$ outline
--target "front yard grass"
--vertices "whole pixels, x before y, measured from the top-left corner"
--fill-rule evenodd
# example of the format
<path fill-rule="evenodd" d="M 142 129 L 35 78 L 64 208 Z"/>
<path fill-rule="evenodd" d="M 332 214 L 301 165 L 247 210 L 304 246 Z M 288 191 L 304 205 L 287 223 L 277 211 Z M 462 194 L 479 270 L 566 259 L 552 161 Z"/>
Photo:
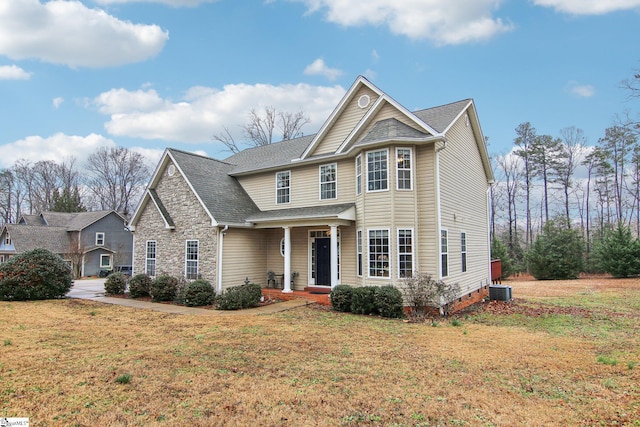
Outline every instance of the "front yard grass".
<path fill-rule="evenodd" d="M 640 280 L 599 279 L 564 282 L 513 282 L 514 304 L 488 304 L 454 317 L 421 324 L 307 308 L 267 316 L 199 317 L 175 315 L 75 300 L 0 303 L 0 339 L 5 343 L 0 358 L 0 417 L 29 417 L 33 426 L 198 425 L 430 426 L 577 425 L 640 425 L 640 323 L 636 310 L 640 305 Z"/>

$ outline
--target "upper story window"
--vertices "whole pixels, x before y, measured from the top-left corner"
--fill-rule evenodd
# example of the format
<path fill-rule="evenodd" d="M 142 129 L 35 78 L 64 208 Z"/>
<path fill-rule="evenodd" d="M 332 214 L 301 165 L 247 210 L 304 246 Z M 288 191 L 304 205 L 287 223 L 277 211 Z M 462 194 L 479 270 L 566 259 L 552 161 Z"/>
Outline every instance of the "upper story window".
<path fill-rule="evenodd" d="M 276 204 L 283 204 L 290 203 L 290 171 L 285 171 L 276 173 Z"/>
<path fill-rule="evenodd" d="M 355 160 L 356 180 L 356 195 L 360 195 L 362 192 L 362 156 L 358 155 Z"/>
<path fill-rule="evenodd" d="M 320 200 L 337 199 L 337 166 L 336 162 L 331 164 L 325 165 L 320 166 Z"/>
<path fill-rule="evenodd" d="M 11 238 L 9 233 L 7 231 L 4 238 L 4 245 L 8 246 L 12 244 Z"/>
<path fill-rule="evenodd" d="M 104 246 L 105 242 L 105 233 L 103 232 L 97 232 L 96 235 L 95 242 L 96 246 Z"/>
<path fill-rule="evenodd" d="M 397 190 L 412 190 L 412 150 L 408 148 L 396 148 L 397 172 Z"/>
<path fill-rule="evenodd" d="M 384 149 L 384 150 L 373 151 L 367 153 L 367 191 L 379 191 L 388 189 L 388 150 Z"/>

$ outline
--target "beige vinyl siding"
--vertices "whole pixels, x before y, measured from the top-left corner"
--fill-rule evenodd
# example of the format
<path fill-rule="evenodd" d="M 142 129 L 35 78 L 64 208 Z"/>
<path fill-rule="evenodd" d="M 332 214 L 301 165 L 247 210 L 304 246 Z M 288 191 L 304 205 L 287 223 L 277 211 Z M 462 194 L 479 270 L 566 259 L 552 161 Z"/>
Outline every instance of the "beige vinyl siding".
<path fill-rule="evenodd" d="M 340 283 L 352 285 L 357 284 L 359 278 L 357 277 L 356 248 L 356 227 L 350 226 L 340 226 Z"/>
<path fill-rule="evenodd" d="M 334 153 L 348 136 L 356 125 L 374 104 L 379 96 L 376 93 L 363 86 L 352 98 L 346 106 L 341 115 L 328 131 L 323 139 L 316 148 L 312 154 L 313 156 L 323 154 Z M 368 95 L 370 98 L 370 104 L 365 108 L 358 107 L 358 99 L 363 95 Z"/>
<path fill-rule="evenodd" d="M 353 158 L 348 158 L 337 161 L 337 199 L 320 200 L 320 192 L 319 171 L 320 165 L 332 163 L 334 161 L 290 167 L 285 170 L 291 170 L 290 179 L 290 204 L 276 204 L 276 189 L 275 172 L 268 172 L 247 176 L 239 177 L 238 181 L 261 210 L 270 210 L 288 208 L 294 208 L 345 203 L 353 202 L 355 195 L 355 164 Z"/>
<path fill-rule="evenodd" d="M 447 229 L 449 233 L 449 275 L 444 280 L 451 283 L 458 283 L 461 288 L 461 296 L 489 283 L 489 252 L 488 231 L 487 180 L 471 126 L 467 124 L 464 114 L 452 127 L 447 136 L 448 146 L 440 152 L 440 175 L 442 227 Z M 467 244 L 467 272 L 462 274 L 460 232 L 466 232 Z"/>
<path fill-rule="evenodd" d="M 267 278 L 265 242 L 266 242 L 266 233 L 262 230 L 258 230 L 234 228 L 229 228 L 226 232 L 223 243 L 223 256 L 222 285 L 223 289 L 233 286 L 242 285 L 247 277 L 250 282 L 265 286 Z"/>
<path fill-rule="evenodd" d="M 416 162 L 414 188 L 418 202 L 418 215 L 419 227 L 414 231 L 416 240 L 415 244 L 417 255 L 417 270 L 423 274 L 430 274 L 436 277 L 438 273 L 439 241 L 439 231 L 437 227 L 437 208 L 435 174 L 435 144 L 430 144 L 416 147 Z"/>

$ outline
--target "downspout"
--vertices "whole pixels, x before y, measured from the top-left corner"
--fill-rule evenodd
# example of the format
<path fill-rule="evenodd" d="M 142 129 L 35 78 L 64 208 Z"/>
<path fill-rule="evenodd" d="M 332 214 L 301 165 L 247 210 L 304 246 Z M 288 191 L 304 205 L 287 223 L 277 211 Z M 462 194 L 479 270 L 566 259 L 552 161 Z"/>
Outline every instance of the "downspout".
<path fill-rule="evenodd" d="M 440 151 L 444 150 L 447 146 L 447 142 L 446 138 L 443 138 L 443 145 L 435 149 L 436 159 L 436 183 L 437 223 L 438 227 L 437 234 L 438 263 L 439 269 L 437 277 L 442 281 L 442 265 L 441 242 L 442 220 L 441 206 L 440 189 Z M 444 306 L 443 296 L 440 297 L 439 309 L 440 315 L 444 314 L 443 304 Z"/>
<path fill-rule="evenodd" d="M 488 261 L 488 280 L 486 281 L 486 285 L 492 284 L 491 269 L 491 263 L 492 259 L 491 252 L 493 243 L 491 237 L 491 219 L 492 215 L 491 192 L 491 184 L 488 185 L 487 192 L 487 223 Z"/>
<path fill-rule="evenodd" d="M 228 225 L 225 225 L 223 229 L 219 231 L 218 255 L 217 265 L 218 265 L 217 271 L 218 275 L 217 280 L 217 292 L 218 294 L 222 293 L 222 277 L 223 279 L 222 273 L 223 267 L 222 269 L 223 261 L 223 246 L 224 236 L 229 227 Z"/>

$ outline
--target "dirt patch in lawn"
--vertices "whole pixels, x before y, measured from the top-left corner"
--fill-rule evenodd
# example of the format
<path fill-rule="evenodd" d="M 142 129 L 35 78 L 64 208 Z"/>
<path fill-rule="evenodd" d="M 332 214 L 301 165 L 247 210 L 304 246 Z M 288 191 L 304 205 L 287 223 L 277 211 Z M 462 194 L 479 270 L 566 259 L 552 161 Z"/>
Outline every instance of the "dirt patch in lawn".
<path fill-rule="evenodd" d="M 320 426 L 393 425 L 397 426 L 506 425 L 633 425 L 640 421 L 640 327 L 637 316 L 608 316 L 609 312 L 626 314 L 626 307 L 640 307 L 640 284 L 609 279 L 595 283 L 535 282 L 545 288 L 546 296 L 533 284 L 513 284 L 516 303 L 505 307 L 526 307 L 520 313 L 494 309 L 495 304 L 481 304 L 477 310 L 449 319 L 439 319 L 420 324 L 306 308 L 267 316 L 203 317 L 169 314 L 79 300 L 0 303 L 0 343 L 4 342 L 0 359 L 0 417 L 29 417 L 32 425 L 77 426 L 116 425 L 213 425 Z M 578 311 L 562 313 L 573 305 Z"/>

